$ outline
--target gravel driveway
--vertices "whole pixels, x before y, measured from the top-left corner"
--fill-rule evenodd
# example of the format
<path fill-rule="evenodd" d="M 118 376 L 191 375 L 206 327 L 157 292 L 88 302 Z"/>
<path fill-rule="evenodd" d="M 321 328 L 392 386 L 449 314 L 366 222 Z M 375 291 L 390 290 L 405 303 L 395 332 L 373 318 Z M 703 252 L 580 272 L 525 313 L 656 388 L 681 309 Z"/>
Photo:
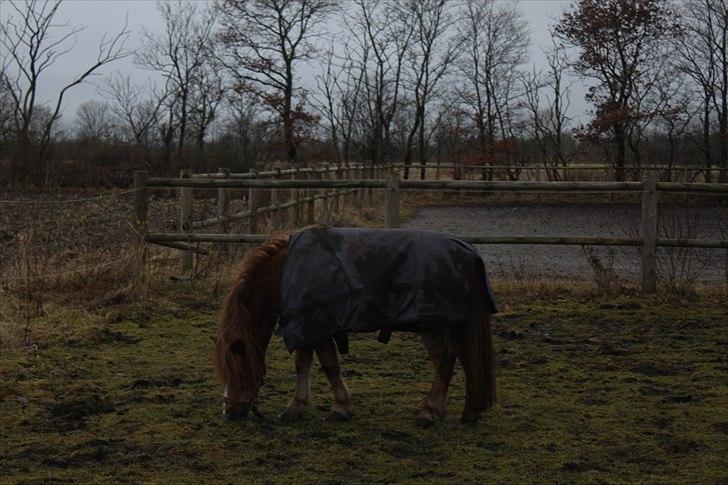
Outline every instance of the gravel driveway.
<path fill-rule="evenodd" d="M 608 204 L 557 204 L 505 205 L 471 207 L 436 207 L 419 209 L 413 219 L 406 223 L 403 227 L 446 231 L 453 234 L 471 234 L 517 236 L 528 236 L 637 237 L 640 218 L 640 207 L 636 205 Z M 478 245 L 478 250 L 487 262 L 489 274 L 513 278 L 551 278 L 590 279 L 594 273 L 587 259 L 587 251 L 579 246 L 517 245 Z M 662 233 L 678 238 L 677 227 L 691 226 L 695 232 L 690 237 L 724 238 L 728 228 L 728 215 L 723 207 L 672 210 L 660 207 L 660 226 Z M 607 264 L 611 252 L 614 269 L 621 278 L 635 280 L 639 274 L 639 248 L 592 247 L 603 263 Z M 722 250 L 691 250 L 691 262 L 694 268 L 700 268 L 700 281 L 725 281 L 725 264 L 726 252 Z M 660 269 L 669 267 L 666 251 L 660 250 Z"/>

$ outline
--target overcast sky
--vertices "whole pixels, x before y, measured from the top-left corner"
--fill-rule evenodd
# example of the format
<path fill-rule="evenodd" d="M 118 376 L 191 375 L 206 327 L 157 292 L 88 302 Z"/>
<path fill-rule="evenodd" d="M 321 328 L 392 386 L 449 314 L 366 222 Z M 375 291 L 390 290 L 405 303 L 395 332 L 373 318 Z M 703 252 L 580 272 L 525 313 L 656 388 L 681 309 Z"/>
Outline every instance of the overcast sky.
<path fill-rule="evenodd" d="M 127 44 L 130 49 L 139 46 L 140 40 L 139 32 L 143 26 L 150 30 L 161 29 L 162 23 L 154 0 L 64 0 L 57 17 L 58 23 L 68 23 L 73 26 L 84 26 L 85 30 L 79 34 L 76 48 L 60 62 L 47 72 L 39 87 L 40 99 L 49 102 L 56 94 L 59 88 L 88 66 L 95 58 L 99 41 L 106 34 L 112 35 L 121 29 L 128 17 L 128 27 L 132 33 Z M 549 26 L 569 4 L 571 0 L 522 0 L 517 4 L 529 23 L 531 34 L 531 61 L 538 69 L 544 66 L 540 45 L 550 45 Z M 69 122 L 79 105 L 85 101 L 100 98 L 92 84 L 88 83 L 76 87 L 67 94 L 63 112 Z M 137 68 L 130 57 L 106 66 L 93 81 L 97 81 L 104 76 L 117 70 L 130 74 L 139 82 L 154 77 L 153 73 Z M 576 79 L 573 85 L 571 116 L 581 116 L 586 106 L 584 100 L 584 89 Z M 4 21 L 12 11 L 6 0 L 0 0 L 0 21 Z"/>

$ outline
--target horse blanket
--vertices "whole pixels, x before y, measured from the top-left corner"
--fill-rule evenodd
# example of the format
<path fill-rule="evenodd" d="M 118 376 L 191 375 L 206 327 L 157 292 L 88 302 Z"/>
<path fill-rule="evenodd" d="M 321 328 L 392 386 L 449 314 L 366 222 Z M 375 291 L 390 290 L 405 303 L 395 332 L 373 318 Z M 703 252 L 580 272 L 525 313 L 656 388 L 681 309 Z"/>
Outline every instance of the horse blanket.
<path fill-rule="evenodd" d="M 453 236 L 433 231 L 341 228 L 309 228 L 291 235 L 281 278 L 278 309 L 280 330 L 289 351 L 313 345 L 326 338 L 334 337 L 341 352 L 347 353 L 348 332 L 368 332 L 381 330 L 380 339 L 386 342 L 392 331 L 419 331 L 423 329 L 445 329 L 463 325 L 471 311 L 470 287 L 474 271 L 485 271 L 482 260 L 473 246 Z M 497 312 L 489 282 L 485 276 L 488 301 L 492 313 Z"/>

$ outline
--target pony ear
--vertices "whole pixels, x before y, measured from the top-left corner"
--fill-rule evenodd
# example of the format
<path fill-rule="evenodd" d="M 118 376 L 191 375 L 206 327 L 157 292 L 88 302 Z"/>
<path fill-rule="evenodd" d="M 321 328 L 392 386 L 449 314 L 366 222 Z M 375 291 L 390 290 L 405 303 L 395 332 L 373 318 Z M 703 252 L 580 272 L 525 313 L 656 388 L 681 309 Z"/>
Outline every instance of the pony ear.
<path fill-rule="evenodd" d="M 233 354 L 242 356 L 245 352 L 245 342 L 241 339 L 235 339 L 230 345 L 230 349 Z"/>

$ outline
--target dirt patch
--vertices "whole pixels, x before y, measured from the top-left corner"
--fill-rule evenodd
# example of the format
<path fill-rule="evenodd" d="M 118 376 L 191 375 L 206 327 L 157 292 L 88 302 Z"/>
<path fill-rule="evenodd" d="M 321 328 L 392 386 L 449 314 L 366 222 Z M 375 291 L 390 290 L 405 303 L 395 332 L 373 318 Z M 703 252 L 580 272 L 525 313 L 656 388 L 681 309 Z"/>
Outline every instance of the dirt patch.
<path fill-rule="evenodd" d="M 431 207 L 418 209 L 414 218 L 403 227 L 446 231 L 455 234 L 474 234 L 490 236 L 563 236 L 586 237 L 637 237 L 641 210 L 638 205 L 615 204 L 542 204 L 508 205 L 459 207 Z M 516 245 L 478 245 L 477 249 L 485 260 L 491 275 L 519 279 L 591 279 L 594 273 L 587 260 L 587 252 L 580 246 Z M 683 220 L 694 219 L 698 213 L 701 221 L 693 221 L 695 234 L 690 237 L 724 239 L 728 233 L 728 220 L 724 207 L 710 206 L 703 210 L 662 208 L 661 234 L 679 230 L 673 226 Z M 603 264 L 611 264 L 619 277 L 635 281 L 639 273 L 639 248 L 595 248 L 596 254 Z M 700 280 L 706 282 L 725 282 L 724 250 L 692 250 L 698 264 L 705 267 L 701 272 Z"/>
<path fill-rule="evenodd" d="M 96 390 L 90 390 L 86 391 L 76 391 L 81 395 L 61 395 L 56 398 L 59 402 L 54 403 L 48 407 L 48 411 L 53 419 L 46 424 L 59 430 L 72 430 L 82 428 L 86 425 L 86 420 L 88 417 L 112 412 L 116 409 L 115 405 L 100 391 Z"/>

